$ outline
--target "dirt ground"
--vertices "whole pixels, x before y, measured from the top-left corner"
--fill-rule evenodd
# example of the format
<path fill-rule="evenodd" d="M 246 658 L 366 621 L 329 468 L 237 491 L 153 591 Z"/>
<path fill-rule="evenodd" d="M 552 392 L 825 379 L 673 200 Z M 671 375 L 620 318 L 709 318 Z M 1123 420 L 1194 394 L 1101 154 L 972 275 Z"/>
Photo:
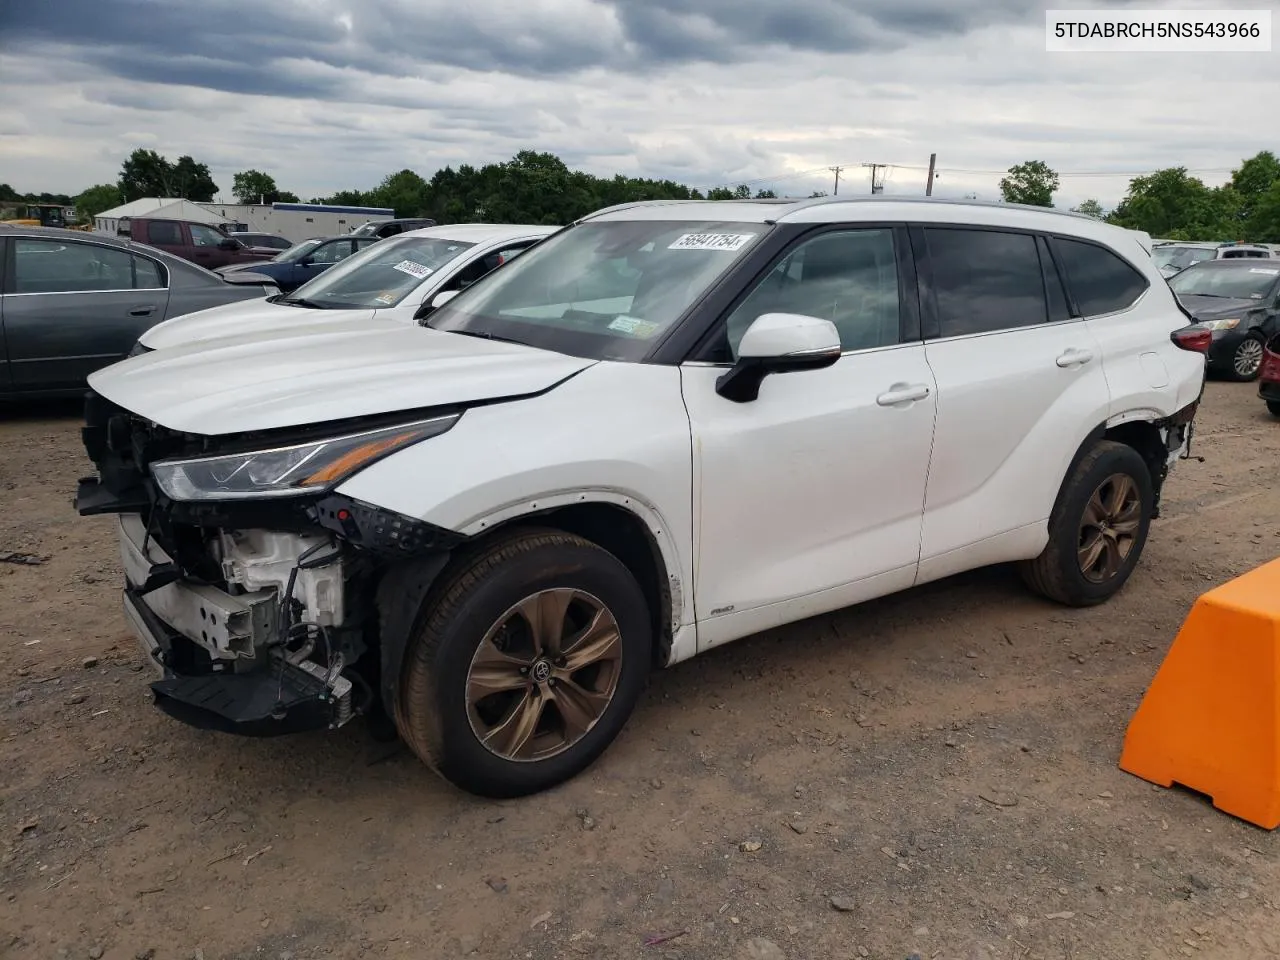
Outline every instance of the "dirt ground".
<path fill-rule="evenodd" d="M 0 549 L 47 557 L 41 565 L 0 565 L 0 958 L 356 958 L 834 958 L 1143 958 L 1280 956 L 1280 838 L 1232 819 L 1187 792 L 1154 788 L 1116 768 L 1126 723 L 1197 594 L 1280 554 L 1280 431 L 1249 385 L 1209 384 L 1195 452 L 1207 458 L 1178 465 L 1139 570 L 1121 595 L 1104 608 L 1071 612 L 1031 598 L 1007 569 L 982 571 L 734 644 L 657 676 L 624 734 L 590 772 L 554 792 L 510 803 L 478 801 L 437 780 L 398 744 L 377 743 L 360 722 L 334 734 L 248 741 L 184 728 L 152 708 L 138 653 L 123 623 L 112 520 L 77 518 L 70 505 L 75 480 L 90 470 L 79 449 L 77 405 L 0 410 Z"/>

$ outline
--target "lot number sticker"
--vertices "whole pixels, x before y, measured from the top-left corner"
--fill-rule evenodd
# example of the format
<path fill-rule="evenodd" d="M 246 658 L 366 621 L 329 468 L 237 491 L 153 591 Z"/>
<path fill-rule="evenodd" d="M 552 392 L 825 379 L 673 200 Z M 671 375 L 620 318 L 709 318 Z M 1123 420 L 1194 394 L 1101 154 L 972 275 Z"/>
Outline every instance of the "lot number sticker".
<path fill-rule="evenodd" d="M 1280 275 L 1280 269 L 1272 268 L 1250 268 L 1249 273 L 1273 276 Z"/>
<path fill-rule="evenodd" d="M 420 279 L 427 277 L 433 272 L 432 268 L 426 266 L 411 260 L 406 259 L 395 265 L 394 269 L 405 273 Z"/>
<path fill-rule="evenodd" d="M 608 326 L 609 329 L 641 338 L 648 338 L 660 329 L 660 324 L 655 322 L 619 314 Z"/>
<path fill-rule="evenodd" d="M 667 249 L 700 250 L 710 250 L 736 252 L 756 237 L 754 234 L 709 234 L 684 234 L 671 244 Z"/>

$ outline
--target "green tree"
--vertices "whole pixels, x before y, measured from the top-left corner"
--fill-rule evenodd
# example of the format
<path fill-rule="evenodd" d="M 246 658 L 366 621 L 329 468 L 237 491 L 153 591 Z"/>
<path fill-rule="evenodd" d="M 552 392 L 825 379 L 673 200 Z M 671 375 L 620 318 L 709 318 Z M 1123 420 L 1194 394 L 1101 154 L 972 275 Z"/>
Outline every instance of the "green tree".
<path fill-rule="evenodd" d="M 1265 243 L 1280 243 L 1280 179 L 1273 181 L 1269 188 L 1257 198 L 1253 206 L 1248 226 L 1248 234 L 1251 241 Z"/>
<path fill-rule="evenodd" d="M 118 186 L 114 184 L 100 184 L 88 188 L 76 197 L 74 201 L 77 216 L 82 223 L 91 223 L 97 215 L 120 204 L 121 196 Z"/>
<path fill-rule="evenodd" d="M 172 169 L 173 182 L 176 196 L 194 201 L 209 202 L 213 200 L 218 191 L 218 187 L 212 179 L 207 165 L 195 161 L 192 157 L 184 155 L 178 158 Z"/>
<path fill-rule="evenodd" d="M 129 202 L 146 197 L 166 197 L 170 195 L 172 169 L 168 161 L 155 151 L 138 148 L 123 162 L 118 187 L 123 202 Z"/>
<path fill-rule="evenodd" d="M 1058 189 L 1060 181 L 1058 174 L 1042 161 L 1036 160 L 1026 162 L 1009 168 L 1007 177 L 1002 178 L 999 185 L 1004 202 L 1046 207 L 1051 207 L 1053 193 Z"/>
<path fill-rule="evenodd" d="M 278 191 L 275 202 L 288 203 L 299 203 L 300 201 L 298 195 L 290 191 Z"/>
<path fill-rule="evenodd" d="M 388 207 L 394 209 L 397 217 L 413 217 L 420 216 L 426 204 L 427 182 L 415 172 L 406 168 L 387 176 L 380 185 L 371 192 L 371 206 Z"/>
<path fill-rule="evenodd" d="M 1099 201 L 1091 198 L 1085 200 L 1076 207 L 1072 208 L 1072 212 L 1078 213 L 1099 219 L 1104 218 L 1104 211 Z"/>
<path fill-rule="evenodd" d="M 23 199 L 22 195 L 15 190 L 8 183 L 0 183 L 0 202 L 4 202 L 17 201 Z"/>
<path fill-rule="evenodd" d="M 233 177 L 232 193 L 240 204 L 269 204 L 275 201 L 279 193 L 275 180 L 269 174 L 253 169 L 235 173 Z"/>
<path fill-rule="evenodd" d="M 1210 189 L 1200 179 L 1189 176 L 1185 167 L 1174 167 L 1131 180 L 1128 193 L 1107 219 L 1124 227 L 1145 231 L 1154 237 L 1176 239 L 1216 239 L 1225 232 L 1225 198 L 1223 192 Z"/>
<path fill-rule="evenodd" d="M 755 199 L 776 199 L 777 195 L 775 191 L 771 190 L 761 189 L 756 192 Z"/>

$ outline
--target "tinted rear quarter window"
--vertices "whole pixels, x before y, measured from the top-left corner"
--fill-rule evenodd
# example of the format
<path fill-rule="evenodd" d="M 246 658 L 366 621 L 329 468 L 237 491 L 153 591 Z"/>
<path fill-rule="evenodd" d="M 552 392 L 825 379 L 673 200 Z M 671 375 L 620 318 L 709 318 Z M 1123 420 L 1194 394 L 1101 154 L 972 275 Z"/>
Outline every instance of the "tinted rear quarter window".
<path fill-rule="evenodd" d="M 1045 323 L 1048 317 L 1041 265 L 1034 236 L 993 230 L 942 228 L 926 228 L 924 232 L 937 308 L 941 338 L 1005 330 Z"/>
<path fill-rule="evenodd" d="M 148 225 L 147 232 L 148 242 L 153 245 L 160 245 L 177 246 L 183 244 L 182 231 L 177 223 L 161 221 L 151 221 Z"/>
<path fill-rule="evenodd" d="M 1094 316 L 1122 311 L 1132 306 L 1147 289 L 1148 283 L 1145 277 L 1121 257 L 1101 246 L 1083 241 L 1057 237 L 1053 241 L 1055 254 L 1065 271 L 1068 284 L 1081 315 Z"/>

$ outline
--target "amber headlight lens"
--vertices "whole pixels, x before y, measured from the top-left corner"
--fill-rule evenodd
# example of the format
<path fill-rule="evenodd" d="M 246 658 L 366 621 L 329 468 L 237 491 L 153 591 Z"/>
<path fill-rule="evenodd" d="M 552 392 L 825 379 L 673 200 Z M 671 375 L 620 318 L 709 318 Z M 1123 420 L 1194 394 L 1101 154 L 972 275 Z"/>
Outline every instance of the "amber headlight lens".
<path fill-rule="evenodd" d="M 151 473 L 165 495 L 175 501 L 231 500 L 289 496 L 318 492 L 335 484 L 378 459 L 396 450 L 446 432 L 461 418 L 459 413 L 376 430 L 272 449 L 205 458 L 161 461 L 152 464 Z"/>

